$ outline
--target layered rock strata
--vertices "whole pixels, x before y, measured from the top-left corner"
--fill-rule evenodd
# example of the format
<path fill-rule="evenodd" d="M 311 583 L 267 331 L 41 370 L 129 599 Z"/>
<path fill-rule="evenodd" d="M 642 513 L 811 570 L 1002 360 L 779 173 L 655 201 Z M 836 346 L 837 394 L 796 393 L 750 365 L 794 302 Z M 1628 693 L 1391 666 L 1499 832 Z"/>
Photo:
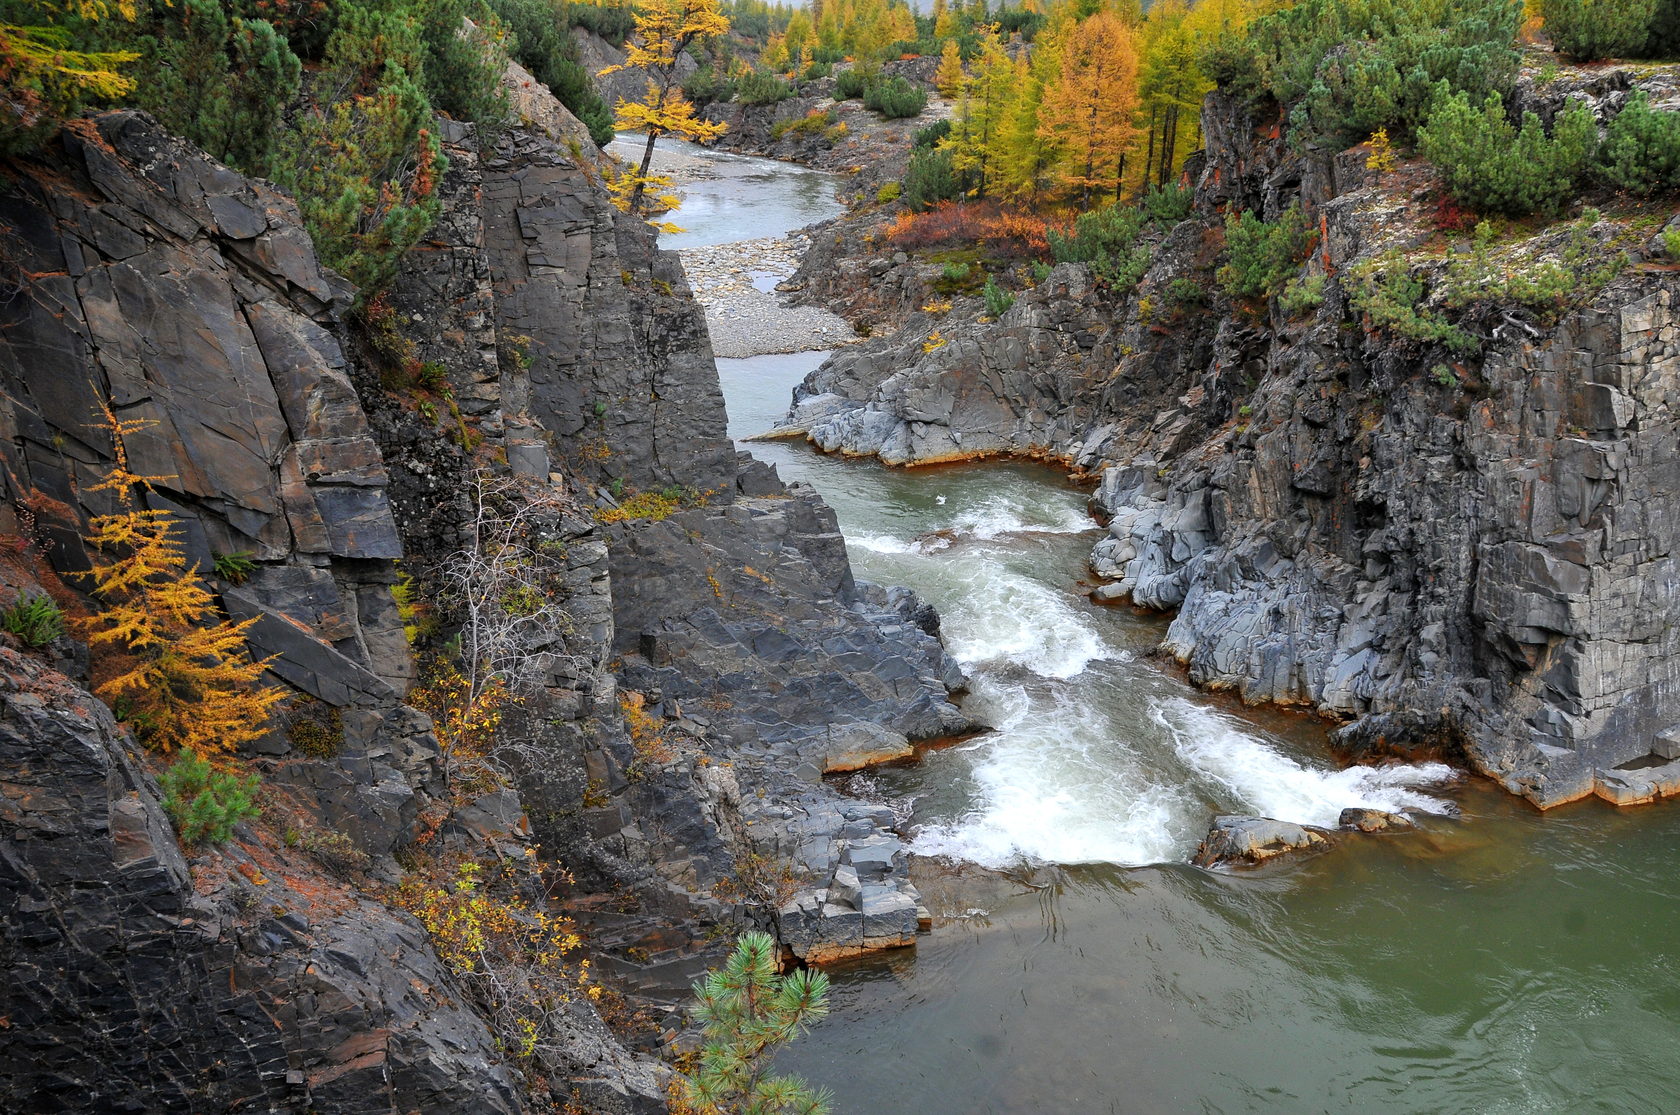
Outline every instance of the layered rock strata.
<path fill-rule="evenodd" d="M 785 942 L 801 957 L 821 958 L 914 943 L 919 904 L 891 818 L 846 804 L 822 783 L 831 735 L 885 730 L 902 740 L 938 738 L 973 727 L 948 699 L 962 681 L 917 601 L 854 583 L 832 512 L 809 490 L 793 489 L 724 441 L 722 400 L 705 323 L 675 254 L 655 251 L 651 229 L 612 208 L 592 163 L 575 155 L 558 135 L 531 126 L 513 129 L 492 152 L 480 152 L 465 133 L 453 133 L 446 211 L 425 250 L 411 254 L 392 301 L 411 317 L 444 290 L 456 291 L 444 320 L 427 322 L 436 337 L 479 337 L 452 353 L 433 347 L 478 431 L 504 439 L 509 464 L 577 492 L 614 526 L 570 536 L 566 556 L 587 555 L 592 601 L 610 600 L 610 615 L 568 640 L 576 670 L 560 714 L 535 717 L 576 774 L 533 800 L 540 836 L 573 858 L 648 864 L 679 903 L 781 925 Z M 449 467 L 425 441 L 403 434 L 413 420 L 386 410 L 380 421 L 402 508 L 411 507 L 416 538 L 448 537 Z M 855 847 L 885 848 L 886 867 L 872 877 L 870 934 L 855 925 L 864 909 L 834 902 L 830 916 L 778 915 L 778 908 L 820 899 Z M 648 735 L 675 743 L 639 752 L 615 716 L 621 686 L 641 703 Z M 649 518 L 611 514 L 619 496 L 657 492 L 690 508 Z M 740 884 L 768 871 L 782 881 L 768 890 Z M 609 804 L 579 807 L 604 791 Z"/>

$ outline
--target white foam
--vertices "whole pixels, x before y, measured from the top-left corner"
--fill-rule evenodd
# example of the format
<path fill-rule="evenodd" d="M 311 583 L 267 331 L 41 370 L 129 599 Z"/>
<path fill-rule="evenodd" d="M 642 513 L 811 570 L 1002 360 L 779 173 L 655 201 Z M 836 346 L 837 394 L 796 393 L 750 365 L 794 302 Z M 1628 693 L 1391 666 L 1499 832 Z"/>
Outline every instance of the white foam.
<path fill-rule="evenodd" d="M 1151 708 L 1150 716 L 1173 736 L 1175 751 L 1185 763 L 1234 796 L 1233 808 L 1300 824 L 1335 826 L 1342 808 L 1363 807 L 1396 812 L 1409 807 L 1442 812 L 1452 810 L 1449 803 L 1421 792 L 1419 788 L 1443 785 L 1456 777 L 1452 768 L 1440 763 L 1335 769 L 1309 767 L 1240 729 L 1234 722 L 1212 710 L 1176 697 Z"/>
<path fill-rule="evenodd" d="M 974 507 L 959 512 L 951 518 L 950 529 L 961 535 L 987 540 L 1023 533 L 1069 534 L 1082 533 L 1099 529 L 1083 508 L 1043 500 L 1043 493 L 1034 493 L 1035 503 L 1026 504 L 1008 495 L 993 496 Z"/>
<path fill-rule="evenodd" d="M 1170 831 L 1175 811 L 1171 798 L 1161 787 L 1150 787 L 1117 810 L 1095 810 L 1092 802 L 1075 787 L 1048 789 L 1031 782 L 1042 770 L 1023 769 L 1043 765 L 1020 755 L 1015 760 L 988 768 L 988 795 L 984 806 L 956 822 L 923 826 L 910 845 L 916 854 L 964 859 L 996 870 L 1023 862 L 1145 864 L 1168 861 L 1181 853 Z"/>
<path fill-rule="evenodd" d="M 977 794 L 974 806 L 958 820 L 923 825 L 910 845 L 916 853 L 964 859 L 997 869 L 1026 862 L 1148 864 L 1182 857 L 1187 822 L 1199 809 L 1173 787 L 1144 778 L 1134 757 L 1110 729 L 1107 718 L 1078 691 L 1063 685 L 1003 685 L 981 674 L 974 681 L 974 702 L 997 729 L 968 750 Z"/>
<path fill-rule="evenodd" d="M 884 554 L 905 554 L 919 552 L 916 542 L 901 539 L 888 535 L 854 533 L 846 536 L 847 544 L 873 553 Z"/>
<path fill-rule="evenodd" d="M 985 562 L 970 582 L 968 591 L 954 607 L 946 608 L 944 629 L 948 651 L 965 667 L 1004 661 L 1047 678 L 1070 678 L 1082 672 L 1094 661 L 1122 656 L 1104 641 L 1086 615 L 1074 608 L 1067 594 L 1010 572 L 997 563 Z"/>

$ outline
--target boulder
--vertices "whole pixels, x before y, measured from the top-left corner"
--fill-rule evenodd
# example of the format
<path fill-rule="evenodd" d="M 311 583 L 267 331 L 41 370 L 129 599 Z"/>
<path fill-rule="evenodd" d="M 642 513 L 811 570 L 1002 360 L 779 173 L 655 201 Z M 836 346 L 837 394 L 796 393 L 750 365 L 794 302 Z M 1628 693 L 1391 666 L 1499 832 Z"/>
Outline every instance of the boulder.
<path fill-rule="evenodd" d="M 1200 867 L 1255 865 L 1284 855 L 1328 849 L 1333 834 L 1322 829 L 1270 818 L 1233 815 L 1223 815 L 1215 818 L 1208 833 L 1199 846 L 1191 862 Z"/>

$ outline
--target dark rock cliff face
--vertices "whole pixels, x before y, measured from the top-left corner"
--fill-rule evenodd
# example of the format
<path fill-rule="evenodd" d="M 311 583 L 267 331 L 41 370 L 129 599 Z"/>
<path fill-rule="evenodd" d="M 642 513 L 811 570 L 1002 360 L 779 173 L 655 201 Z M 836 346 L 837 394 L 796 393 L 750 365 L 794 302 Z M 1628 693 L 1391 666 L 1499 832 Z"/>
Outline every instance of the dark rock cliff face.
<path fill-rule="evenodd" d="M 219 166 L 136 115 L 118 113 L 74 125 L 40 163 L 19 167 L 0 211 L 9 293 L 0 310 L 0 448 L 10 531 L 18 534 L 20 512 L 64 573 L 87 568 L 80 539 L 88 516 L 113 510 L 110 494 L 91 491 L 109 466 L 112 448 L 100 411 L 106 399 L 119 416 L 151 422 L 126 440 L 135 472 L 161 477 L 148 499 L 180 516 L 188 559 L 208 571 L 214 553 L 249 553 L 257 568 L 241 586 L 219 585 L 230 613 L 261 618 L 250 637 L 258 653 L 279 655 L 273 671 L 301 693 L 340 712 L 345 728 L 344 769 L 332 775 L 281 765 L 272 777 L 307 789 L 332 783 L 330 812 L 372 855 L 386 854 L 408 836 L 435 751 L 426 728 L 406 719 L 399 698 L 412 669 L 390 588 L 401 547 L 386 490 L 387 474 L 356 393 L 338 330 L 350 290 L 320 266 L 290 201 Z M 262 749 L 284 761 L 291 747 L 278 731 Z"/>
<path fill-rule="evenodd" d="M 682 492 L 691 507 L 665 518 L 628 518 L 603 530 L 584 516 L 565 545 L 576 576 L 570 674 L 555 681 L 528 721 L 562 760 L 524 785 L 544 845 L 622 878 L 652 871 L 639 885 L 711 917 L 742 914 L 776 926 L 798 954 L 818 958 L 914 942 L 919 904 L 890 816 L 844 803 L 820 781 L 839 755 L 875 754 L 855 742 L 865 736 L 899 758 L 911 752 L 910 742 L 966 731 L 972 726 L 948 699 L 962 678 L 933 635 L 904 617 L 920 613 L 913 598 L 854 583 L 832 512 L 809 490 L 784 487 L 771 471 L 735 453 L 723 436 L 722 400 L 705 323 L 674 254 L 657 252 L 648 228 L 611 207 L 592 164 L 550 130 L 522 126 L 482 153 L 469 133 L 452 131 L 446 213 L 425 249 L 412 254 L 392 299 L 402 314 L 430 329 L 422 352 L 446 365 L 464 410 L 517 472 L 548 478 L 604 511 L 632 493 Z M 440 512 L 470 462 L 410 433 L 413 421 L 386 408 L 378 419 L 410 550 L 437 549 Z M 856 845 L 874 855 L 869 891 L 822 907 Z M 620 685 L 670 746 L 637 748 L 617 717 Z M 788 885 L 743 895 L 739 877 L 766 862 Z M 608 804 L 583 806 L 606 791 Z"/>
<path fill-rule="evenodd" d="M 1421 245 L 1436 185 L 1421 166 L 1383 178 L 1366 171 L 1361 153 L 1296 153 L 1276 139 L 1276 128 L 1215 95 L 1207 104 L 1196 212 L 1156 245 L 1153 265 L 1134 296 L 1121 300 L 1091 290 L 1081 269 L 1063 265 L 994 323 L 914 317 L 900 334 L 837 353 L 801 387 L 786 426 L 827 449 L 909 463 L 988 455 L 1044 456 L 1102 477 L 1092 504 L 1112 520 L 1091 567 L 1109 581 L 1096 596 L 1177 611 L 1163 644 L 1202 685 L 1239 690 L 1245 699 L 1306 705 L 1352 721 L 1340 738 L 1356 751 L 1456 754 L 1542 806 L 1592 794 L 1629 803 L 1680 790 L 1680 690 L 1673 625 L 1675 479 L 1669 451 L 1680 375 L 1680 281 L 1666 268 L 1637 266 L 1549 330 L 1498 314 L 1479 364 L 1435 372 L 1440 356 L 1361 328 L 1341 288 L 1348 268 L 1391 248 Z M 1326 233 L 1304 273 L 1327 276 L 1324 305 L 1295 321 L 1215 299 L 1210 309 L 1172 307 L 1174 280 L 1214 293 L 1221 207 L 1252 208 L 1271 217 L 1300 199 Z M 1623 97 L 1631 82 L 1599 79 L 1582 94 Z M 925 347 L 936 326 L 948 344 Z"/>
<path fill-rule="evenodd" d="M 9 165 L 0 216 L 8 292 L 0 317 L 0 440 L 7 533 L 39 546 L 60 575 L 85 570 L 85 517 L 112 509 L 95 487 L 113 454 L 99 407 L 154 423 L 125 439 L 135 470 L 162 478 L 147 498 L 181 523 L 189 558 L 208 571 L 213 553 L 247 552 L 256 566 L 243 585 L 213 582 L 232 615 L 259 617 L 250 639 L 303 709 L 316 709 L 343 729 L 323 757 L 300 754 L 282 725 L 246 758 L 264 776 L 265 820 L 219 850 L 185 859 L 130 739 L 79 682 L 9 650 L 0 651 L 0 907 L 5 921 L 0 1014 L 10 1020 L 0 1087 L 7 1110 L 525 1110 L 524 1085 L 415 920 L 354 889 L 345 879 L 395 881 L 402 873 L 391 853 L 415 837 L 420 815 L 443 791 L 438 745 L 427 718 L 401 702 L 413 668 L 390 588 L 401 546 L 391 478 L 358 390 L 376 379 L 347 346 L 341 318 L 352 292 L 320 266 L 288 200 L 211 162 L 137 114 L 118 113 L 75 124 L 37 158 Z M 586 1006 L 564 1020 L 552 1069 L 565 1093 L 614 1111 L 659 1092 L 655 1075 L 624 1053 Z M 486 840 L 519 849 L 519 800 L 504 794 L 465 804 L 438 839 L 465 849 Z M 7 573 L 8 593 L 42 591 L 29 577 Z M 54 653 L 71 673 L 85 672 L 85 657 Z"/>
<path fill-rule="evenodd" d="M 10 649 L 0 647 L 0 926 L 0 966 L 7 972 L 0 998 L 8 1036 L 0 1046 L 0 1104 L 13 1111 L 325 1110 L 376 1113 L 423 1110 L 523 1111 L 519 1087 L 482 1020 L 466 1008 L 419 925 L 348 888 L 234 846 L 213 864 L 186 862 L 160 804 L 156 783 L 132 760 L 129 742 L 103 705 L 61 675 Z"/>
<path fill-rule="evenodd" d="M 450 159 L 441 221 L 406 261 L 388 300 L 390 328 L 448 380 L 449 396 L 430 395 L 345 321 L 353 292 L 319 264 L 289 200 L 218 165 L 132 112 L 76 122 L 40 155 L 8 165 L 0 209 L 0 457 L 4 531 L 43 553 L 41 580 L 0 562 L 0 603 L 47 585 L 72 598 L 89 517 L 112 509 L 95 487 L 114 456 L 100 408 L 152 423 L 126 441 L 135 471 L 162 477 L 146 498 L 175 514 L 206 577 L 216 554 L 248 553 L 256 568 L 242 584 L 212 581 L 230 614 L 259 618 L 251 640 L 300 707 L 343 729 L 331 746 L 305 755 L 282 724 L 243 758 L 264 776 L 265 814 L 221 848 L 183 855 L 134 743 L 87 691 L 86 658 L 68 637 L 50 647 L 53 665 L 0 646 L 0 956 L 0 1017 L 26 1035 L 0 1051 L 0 1106 L 22 1110 L 527 1110 L 527 1087 L 415 921 L 356 889 L 402 879 L 395 852 L 432 824 L 447 849 L 525 855 L 530 834 L 587 884 L 637 895 L 654 923 L 606 922 L 642 959 L 602 963 L 676 998 L 718 950 L 665 925 L 764 923 L 812 960 L 913 943 L 922 914 L 889 813 L 840 799 L 821 774 L 913 753 L 911 743 L 969 729 L 949 695 L 962 684 L 927 609 L 908 594 L 854 583 L 831 511 L 730 446 L 705 324 L 674 256 L 656 251 L 648 228 L 614 210 L 565 110 L 513 73 L 523 123 L 483 151 L 470 127 L 438 122 Z M 539 530 L 567 616 L 550 676 L 507 717 L 501 737 L 512 785 L 470 800 L 446 792 L 439 743 L 426 716 L 403 702 L 416 671 L 392 592 L 398 560 L 423 579 L 465 541 L 475 478 L 490 474 L 541 503 Z M 581 996 L 545 1036 L 540 1068 L 555 1098 L 607 1113 L 658 1108 L 662 1070 L 624 1052 Z M 680 493 L 688 508 L 666 518 L 608 514 L 633 493 Z"/>

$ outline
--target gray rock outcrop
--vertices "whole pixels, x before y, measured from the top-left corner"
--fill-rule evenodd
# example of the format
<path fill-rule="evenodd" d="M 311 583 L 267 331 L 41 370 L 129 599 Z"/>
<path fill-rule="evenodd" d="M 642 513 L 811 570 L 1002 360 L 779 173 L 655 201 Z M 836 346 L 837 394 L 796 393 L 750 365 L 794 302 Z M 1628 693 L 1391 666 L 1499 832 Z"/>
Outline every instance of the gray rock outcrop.
<path fill-rule="evenodd" d="M 1110 524 L 1090 563 L 1106 581 L 1096 596 L 1175 612 L 1162 648 L 1186 664 L 1193 681 L 1259 701 L 1304 705 L 1349 722 L 1340 739 L 1357 753 L 1456 756 L 1544 807 L 1595 793 L 1618 803 L 1651 800 L 1676 784 L 1665 739 L 1680 721 L 1680 648 L 1673 633 L 1674 409 L 1680 386 L 1680 282 L 1668 269 L 1638 265 L 1649 235 L 1605 222 L 1590 233 L 1609 252 L 1633 245 L 1635 266 L 1551 325 L 1514 305 L 1483 307 L 1470 325 L 1487 341 L 1481 358 L 1467 362 L 1378 330 L 1350 307 L 1343 279 L 1360 264 L 1423 242 L 1436 181 L 1416 165 L 1386 177 L 1366 170 L 1361 152 L 1298 151 L 1267 136 L 1244 105 L 1213 95 L 1203 115 L 1208 152 L 1194 160 L 1198 204 L 1188 220 L 1152 240 L 1152 264 L 1135 294 L 1120 300 L 1092 288 L 1080 269 L 1064 265 L 995 322 L 980 322 L 972 304 L 836 354 L 799 389 L 785 428 L 827 449 L 907 464 L 988 455 L 1044 457 L 1102 479 L 1091 504 Z M 1324 233 L 1301 273 L 1324 280 L 1323 304 L 1291 320 L 1277 305 L 1239 306 L 1217 290 L 1218 206 L 1275 216 L 1300 200 Z M 1670 83 L 1663 72 L 1588 77 L 1568 90 L 1600 99 L 1601 116 L 1632 86 Z M 1557 255 L 1563 232 L 1537 237 L 1531 251 Z M 1186 308 L 1189 289 L 1212 307 Z"/>
<path fill-rule="evenodd" d="M 422 1109 L 522 1111 L 521 1089 L 483 1021 L 469 1010 L 418 924 L 344 885 L 313 878 L 307 866 L 253 855 L 237 845 L 189 867 L 160 804 L 158 786 L 131 755 L 132 742 L 100 702 L 65 677 L 12 650 L 0 647 L 0 971 L 0 1015 L 8 1019 L 8 1039 L 0 1045 L 0 1103 L 9 1110 L 195 1111 L 259 1102 L 269 1109 L 392 1112 Z"/>
<path fill-rule="evenodd" d="M 810 490 L 785 488 L 773 472 L 729 446 L 707 327 L 674 254 L 656 251 L 650 228 L 611 207 L 592 164 L 570 152 L 563 135 L 530 125 L 513 129 L 486 153 L 464 131 L 452 131 L 445 212 L 425 249 L 409 258 L 392 300 L 403 314 L 450 306 L 419 351 L 441 363 L 474 428 L 515 461 L 528 443 L 536 475 L 554 474 L 580 505 L 563 547 L 587 592 L 568 609 L 597 619 L 567 638 L 574 673 L 520 719 L 571 775 L 532 770 L 524 785 L 541 841 L 573 863 L 616 858 L 623 869 L 642 863 L 675 892 L 659 899 L 776 923 L 782 888 L 809 895 L 826 888 L 851 844 L 869 840 L 901 850 L 872 885 L 893 891 L 894 931 L 879 897 L 867 941 L 845 917 L 804 919 L 782 936 L 798 955 L 816 959 L 914 942 L 919 904 L 891 818 L 856 809 L 823 784 L 836 730 L 897 735 L 908 744 L 972 730 L 948 697 L 963 679 L 906 595 L 855 584 L 833 514 Z M 410 550 L 443 550 L 465 460 L 415 433 L 412 416 L 385 407 L 377 417 Z M 669 516 L 613 512 L 633 492 L 673 501 Z M 617 722 L 621 692 L 642 703 L 642 739 Z M 775 888 L 740 885 L 768 872 L 782 880 Z M 579 807 L 605 791 L 609 803 Z"/>

